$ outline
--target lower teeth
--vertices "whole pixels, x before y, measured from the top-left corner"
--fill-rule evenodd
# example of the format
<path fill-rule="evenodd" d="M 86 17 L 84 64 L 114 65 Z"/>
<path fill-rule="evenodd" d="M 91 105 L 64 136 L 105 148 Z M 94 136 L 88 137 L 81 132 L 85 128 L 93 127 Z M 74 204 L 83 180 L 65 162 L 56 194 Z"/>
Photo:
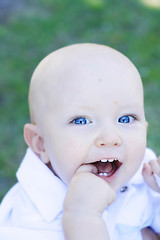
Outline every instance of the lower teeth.
<path fill-rule="evenodd" d="M 107 176 L 109 174 L 105 173 L 100 173 L 97 175 L 103 176 Z"/>

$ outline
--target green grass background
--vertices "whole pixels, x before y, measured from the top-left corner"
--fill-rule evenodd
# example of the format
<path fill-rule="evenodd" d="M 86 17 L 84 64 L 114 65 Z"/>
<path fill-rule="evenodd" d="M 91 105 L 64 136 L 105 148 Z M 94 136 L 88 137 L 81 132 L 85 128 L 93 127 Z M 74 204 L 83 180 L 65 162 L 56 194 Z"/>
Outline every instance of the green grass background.
<path fill-rule="evenodd" d="M 138 0 L 25 0 L 14 0 L 10 8 L 0 8 L 0 21 L 0 200 L 6 192 L 16 181 L 15 174 L 19 164 L 25 152 L 26 146 L 23 140 L 23 125 L 29 121 L 29 116 L 27 98 L 29 83 L 33 70 L 42 58 L 52 51 L 69 44 L 83 42 L 91 42 L 109 45 L 127 55 L 137 67 L 142 77 L 144 85 L 145 97 L 146 116 L 149 123 L 148 136 L 148 146 L 154 149 L 160 155 L 160 97 L 159 93 L 160 89 L 160 10 L 151 8 L 145 6 Z"/>

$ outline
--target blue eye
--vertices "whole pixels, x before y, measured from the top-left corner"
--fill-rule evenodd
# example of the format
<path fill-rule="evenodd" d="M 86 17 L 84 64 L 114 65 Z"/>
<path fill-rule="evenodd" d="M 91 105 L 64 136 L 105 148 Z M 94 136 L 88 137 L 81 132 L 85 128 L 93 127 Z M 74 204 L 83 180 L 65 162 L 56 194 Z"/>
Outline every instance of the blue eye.
<path fill-rule="evenodd" d="M 127 116 L 123 116 L 118 119 L 118 122 L 121 123 L 130 123 L 135 120 L 135 117 L 133 116 L 129 116 L 125 115 Z"/>
<path fill-rule="evenodd" d="M 83 125 L 91 123 L 91 121 L 84 117 L 80 117 L 75 119 L 71 122 L 75 124 Z"/>

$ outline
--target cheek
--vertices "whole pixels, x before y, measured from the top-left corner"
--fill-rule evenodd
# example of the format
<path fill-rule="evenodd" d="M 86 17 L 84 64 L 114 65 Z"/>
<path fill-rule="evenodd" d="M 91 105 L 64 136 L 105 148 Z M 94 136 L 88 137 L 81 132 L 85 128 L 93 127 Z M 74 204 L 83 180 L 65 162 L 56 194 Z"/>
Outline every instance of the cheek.
<path fill-rule="evenodd" d="M 86 157 L 88 153 L 88 147 L 86 142 L 82 139 L 78 138 L 66 137 L 61 138 L 61 140 L 57 135 L 57 139 L 50 138 L 48 142 L 48 152 L 52 167 L 55 172 L 64 182 L 68 184 L 78 167 L 84 162 Z"/>
<path fill-rule="evenodd" d="M 128 149 L 128 154 L 127 158 L 131 160 L 131 164 L 136 165 L 140 165 L 142 160 L 143 160 L 145 150 L 146 146 L 146 133 L 145 129 L 136 129 L 130 134 L 128 134 L 128 136 L 126 140 L 126 144 L 127 144 L 126 148 Z"/>
<path fill-rule="evenodd" d="M 80 132 L 75 130 L 70 131 L 72 130 L 68 131 L 70 132 L 66 131 L 61 140 L 60 149 L 61 147 L 61 152 L 63 152 L 63 150 L 67 151 L 67 154 L 68 156 L 78 158 L 78 155 L 81 159 L 85 158 L 86 155 L 89 149 L 91 144 L 92 144 L 92 136 L 91 138 L 90 134 L 84 134 L 84 132 L 80 131 Z"/>
<path fill-rule="evenodd" d="M 138 150 L 142 149 L 143 150 L 146 146 L 146 130 L 143 126 L 143 128 L 137 128 L 131 129 L 133 130 L 129 132 L 126 136 L 127 139 L 125 140 L 129 143 L 127 144 L 131 146 L 129 147 L 132 147 L 133 150 L 138 149 L 136 150 L 140 149 Z"/>

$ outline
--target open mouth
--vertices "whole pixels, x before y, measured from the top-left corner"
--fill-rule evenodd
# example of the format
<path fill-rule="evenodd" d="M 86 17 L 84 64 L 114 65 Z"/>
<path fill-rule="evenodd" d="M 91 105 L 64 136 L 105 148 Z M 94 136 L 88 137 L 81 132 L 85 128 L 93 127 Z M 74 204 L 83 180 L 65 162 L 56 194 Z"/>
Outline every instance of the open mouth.
<path fill-rule="evenodd" d="M 101 159 L 101 160 L 94 163 L 93 163 L 96 167 L 98 172 L 99 173 L 95 174 L 105 179 L 105 180 L 109 179 L 108 180 L 114 176 L 115 176 L 116 172 L 118 171 L 122 164 L 122 162 L 121 162 L 117 159 Z"/>

